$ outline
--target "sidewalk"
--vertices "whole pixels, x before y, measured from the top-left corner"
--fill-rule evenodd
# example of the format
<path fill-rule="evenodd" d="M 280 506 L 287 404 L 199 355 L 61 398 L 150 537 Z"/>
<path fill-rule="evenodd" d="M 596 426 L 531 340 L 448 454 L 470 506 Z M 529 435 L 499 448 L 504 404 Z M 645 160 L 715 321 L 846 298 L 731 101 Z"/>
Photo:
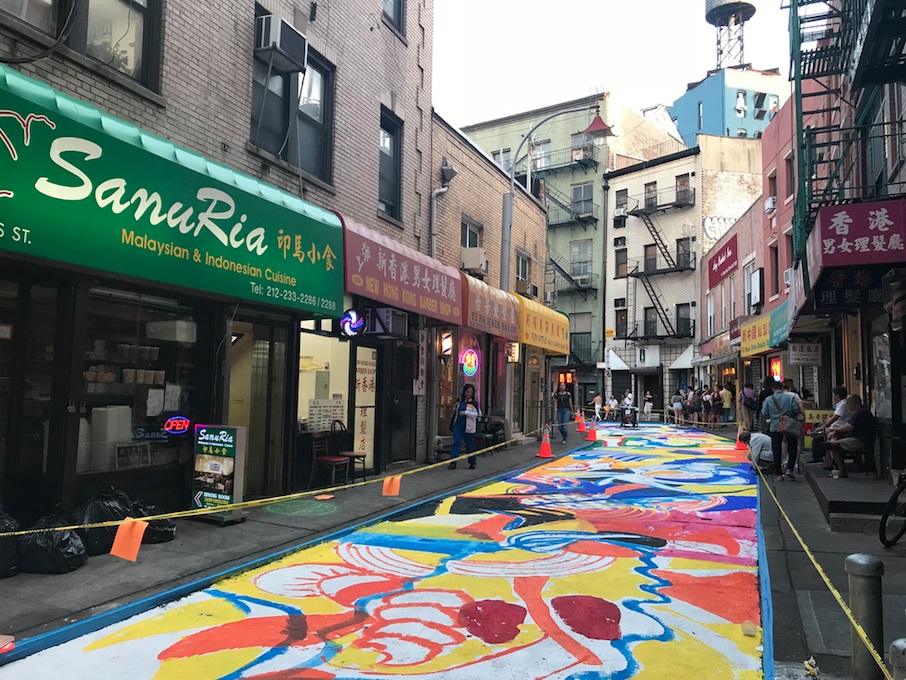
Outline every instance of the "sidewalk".
<path fill-rule="evenodd" d="M 543 462 L 537 456 L 540 443 L 531 437 L 508 449 L 501 449 L 479 456 L 477 470 L 470 470 L 463 460 L 455 471 L 440 467 L 405 476 L 398 497 L 383 497 L 381 483 L 340 491 L 329 502 L 306 498 L 251 510 L 245 523 L 222 527 L 205 521 L 177 520 L 177 539 L 167 543 L 142 546 L 137 562 L 133 563 L 108 555 L 90 557 L 86 565 L 75 572 L 58 575 L 21 574 L 0 581 L 0 634 L 14 635 L 20 641 L 211 576 L 223 571 L 260 560 L 277 552 L 286 551 L 364 522 L 368 522 L 406 506 L 494 476 Z M 552 448 L 555 455 L 583 445 L 583 439 L 572 426 L 569 445 L 561 445 L 559 436 L 552 437 Z M 389 472 L 400 472 L 407 468 L 393 468 Z"/>

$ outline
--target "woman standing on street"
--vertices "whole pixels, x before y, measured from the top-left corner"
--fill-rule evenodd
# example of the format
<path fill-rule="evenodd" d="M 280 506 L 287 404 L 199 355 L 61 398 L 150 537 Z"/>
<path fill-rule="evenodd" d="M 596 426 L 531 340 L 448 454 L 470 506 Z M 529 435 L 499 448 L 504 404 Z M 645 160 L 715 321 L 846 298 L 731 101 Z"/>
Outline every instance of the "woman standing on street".
<path fill-rule="evenodd" d="M 572 394 L 566 390 L 566 386 L 564 382 L 560 382 L 558 389 L 554 394 L 556 408 L 557 420 L 562 438 L 562 444 L 567 443 L 568 430 L 567 425 L 571 418 L 574 408 Z"/>
<path fill-rule="evenodd" d="M 468 452 L 473 453 L 477 450 L 474 437 L 477 427 L 477 420 L 481 413 L 475 394 L 475 387 L 468 382 L 463 388 L 461 396 L 456 405 L 456 419 L 453 429 L 453 444 L 450 454 L 452 462 L 448 465 L 448 469 L 456 469 L 457 465 L 456 458 L 460 455 L 461 447 L 464 442 Z M 468 456 L 469 469 L 476 469 L 476 456 Z"/>
<path fill-rule="evenodd" d="M 654 398 L 650 391 L 646 390 L 643 398 L 644 402 L 644 406 L 643 407 L 646 421 L 650 421 L 652 413 L 653 408 Z"/>

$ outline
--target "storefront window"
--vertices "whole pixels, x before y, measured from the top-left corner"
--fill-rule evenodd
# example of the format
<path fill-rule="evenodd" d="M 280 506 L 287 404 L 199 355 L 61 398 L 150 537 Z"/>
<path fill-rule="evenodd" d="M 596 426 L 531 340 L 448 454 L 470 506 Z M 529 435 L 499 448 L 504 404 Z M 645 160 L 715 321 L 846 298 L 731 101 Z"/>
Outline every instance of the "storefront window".
<path fill-rule="evenodd" d="M 192 308 L 173 300 L 117 290 L 96 287 L 90 291 L 88 306 L 88 339 L 84 358 L 82 402 L 78 449 L 77 468 L 80 473 L 100 472 L 185 462 L 191 458 L 191 426 L 193 422 L 196 363 L 196 323 Z"/>
<path fill-rule="evenodd" d="M 349 344 L 335 338 L 304 331 L 300 337 L 298 419 L 300 431 L 330 431 L 332 421 L 337 420 L 347 424 L 346 407 L 349 379 Z M 321 331 L 321 321 L 301 322 L 304 329 L 312 331 Z M 369 380 L 374 381 L 375 376 L 371 375 Z"/>

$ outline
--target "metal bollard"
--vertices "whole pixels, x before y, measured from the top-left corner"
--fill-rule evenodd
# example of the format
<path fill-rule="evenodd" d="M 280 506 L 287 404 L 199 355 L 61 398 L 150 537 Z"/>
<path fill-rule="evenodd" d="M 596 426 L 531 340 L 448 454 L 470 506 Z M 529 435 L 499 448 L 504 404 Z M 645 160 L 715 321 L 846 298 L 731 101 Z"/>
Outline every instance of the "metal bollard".
<path fill-rule="evenodd" d="M 901 638 L 894 641 L 891 645 L 889 651 L 891 664 L 893 668 L 893 676 L 894 680 L 906 680 L 906 638 Z"/>
<path fill-rule="evenodd" d="M 861 626 L 876 650 L 881 650 L 883 643 L 882 595 L 881 578 L 885 572 L 883 562 L 877 557 L 866 554 L 852 554 L 845 559 L 845 570 L 848 576 L 850 607 L 856 620 Z M 853 628 L 851 632 L 852 652 L 852 680 L 883 680 L 884 675 L 867 648 Z"/>

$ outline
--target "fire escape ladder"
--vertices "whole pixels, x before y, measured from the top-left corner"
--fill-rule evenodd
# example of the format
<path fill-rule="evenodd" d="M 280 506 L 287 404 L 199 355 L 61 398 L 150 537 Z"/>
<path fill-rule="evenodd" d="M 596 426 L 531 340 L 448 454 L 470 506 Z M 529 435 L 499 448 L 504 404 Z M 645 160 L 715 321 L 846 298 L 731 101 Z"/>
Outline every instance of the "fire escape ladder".
<path fill-rule="evenodd" d="M 667 265 L 667 268 L 672 269 L 676 267 L 676 263 L 672 254 L 663 239 L 659 231 L 653 221 L 650 215 L 647 211 L 640 211 L 638 214 L 646 225 L 654 241 L 662 255 Z"/>
<path fill-rule="evenodd" d="M 567 212 L 571 218 L 575 220 L 579 219 L 579 215 L 575 210 L 571 198 L 547 182 L 545 188 L 545 196 L 548 206 L 552 204 Z"/>
<path fill-rule="evenodd" d="M 669 314 L 661 302 L 662 296 L 650 277 L 642 276 L 638 277 L 646 291 L 655 310 L 668 336 L 675 336 L 676 332 Z"/>
<path fill-rule="evenodd" d="M 570 262 L 556 250 L 549 245 L 548 248 L 549 261 L 562 278 L 567 282 L 570 287 L 583 296 L 583 299 L 587 299 L 587 293 L 586 289 L 579 285 L 573 275 Z"/>
<path fill-rule="evenodd" d="M 637 286 L 638 284 L 637 277 L 626 277 L 627 287 L 627 298 L 626 302 L 627 308 L 627 339 L 637 339 L 638 334 L 638 325 L 636 299 L 637 301 Z M 638 272 L 638 264 L 633 268 L 633 273 Z"/>

